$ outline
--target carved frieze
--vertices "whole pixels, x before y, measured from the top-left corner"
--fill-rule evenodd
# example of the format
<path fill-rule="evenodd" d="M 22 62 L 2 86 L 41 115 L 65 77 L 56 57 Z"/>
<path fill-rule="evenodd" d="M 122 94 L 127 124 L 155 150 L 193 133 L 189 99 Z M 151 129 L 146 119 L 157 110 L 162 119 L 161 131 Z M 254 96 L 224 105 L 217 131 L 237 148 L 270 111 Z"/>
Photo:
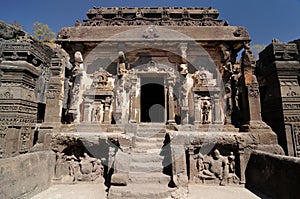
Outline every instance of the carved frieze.
<path fill-rule="evenodd" d="M 239 28 L 237 30 L 233 32 L 233 35 L 236 37 L 247 37 L 248 35 L 248 34 L 245 28 L 241 27 L 237 27 Z"/>
<path fill-rule="evenodd" d="M 0 120 L 0 124 L 4 126 L 34 126 L 36 121 L 36 117 L 32 118 L 26 118 L 18 117 L 8 116 L 6 117 L 1 117 Z"/>
<path fill-rule="evenodd" d="M 15 112 L 15 111 L 31 114 L 35 114 L 37 110 L 34 108 L 24 106 L 20 106 L 6 105 L 0 105 L 0 112 Z"/>
<path fill-rule="evenodd" d="M 214 9 L 210 8 L 129 8 L 128 7 L 115 9 L 116 8 L 95 8 L 88 11 L 87 15 L 89 19 L 86 20 L 80 25 L 85 26 L 130 26 L 145 25 L 168 26 L 222 26 L 225 24 L 220 20 L 218 18 L 218 11 Z M 63 31 L 60 35 L 60 39 L 64 36 Z"/>
<path fill-rule="evenodd" d="M 203 87 L 212 86 L 216 86 L 216 80 L 217 79 L 213 78 L 213 73 L 210 72 L 203 67 L 199 67 L 201 68 L 195 72 L 192 76 L 192 77 L 194 81 L 194 87 Z"/>
<path fill-rule="evenodd" d="M 157 30 L 154 26 L 151 26 L 147 28 L 143 33 L 143 38 L 150 39 L 159 38 L 159 34 Z"/>
<path fill-rule="evenodd" d="M 292 104 L 288 103 L 290 104 L 284 103 L 283 105 L 283 109 L 288 110 L 300 110 L 300 104 Z"/>
<path fill-rule="evenodd" d="M 13 99 L 14 97 L 13 93 L 9 90 L 6 91 L 2 93 L 0 93 L 0 98 L 5 99 Z"/>
<path fill-rule="evenodd" d="M 293 116 L 287 115 L 289 116 L 284 116 L 284 122 L 300 122 L 300 116 L 296 115 L 291 115 Z"/>
<path fill-rule="evenodd" d="M 52 50 L 48 47 L 46 47 L 38 42 L 30 42 L 24 41 L 26 42 L 3 42 L 1 46 L 0 47 L 0 53 L 2 53 L 4 58 L 7 60 L 15 60 L 20 59 L 25 60 L 29 60 L 33 65 L 38 66 L 42 63 L 47 64 L 49 65 L 52 54 Z"/>
<path fill-rule="evenodd" d="M 6 133 L 7 127 L 1 126 L 0 129 L 0 159 L 3 158 L 4 151 L 5 149 L 6 137 L 7 131 Z"/>
<path fill-rule="evenodd" d="M 277 60 L 284 60 L 288 61 L 290 60 L 294 60 L 296 59 L 298 54 L 297 45 L 293 43 L 286 44 L 286 43 L 277 42 L 273 42 L 273 48 L 276 61 Z"/>
<path fill-rule="evenodd" d="M 19 152 L 21 153 L 28 152 L 31 146 L 31 135 L 32 131 L 30 127 L 22 127 L 20 130 L 19 147 Z"/>
<path fill-rule="evenodd" d="M 60 91 L 58 90 L 48 90 L 46 95 L 47 99 L 58 99 L 60 95 Z"/>
<path fill-rule="evenodd" d="M 249 88 L 249 97 L 258 98 L 259 98 L 260 95 L 259 90 L 258 88 L 253 88 L 252 86 L 250 87 Z"/>
<path fill-rule="evenodd" d="M 294 124 L 293 126 L 293 130 L 294 144 L 296 152 L 296 154 L 299 158 L 300 154 L 300 124 Z"/>

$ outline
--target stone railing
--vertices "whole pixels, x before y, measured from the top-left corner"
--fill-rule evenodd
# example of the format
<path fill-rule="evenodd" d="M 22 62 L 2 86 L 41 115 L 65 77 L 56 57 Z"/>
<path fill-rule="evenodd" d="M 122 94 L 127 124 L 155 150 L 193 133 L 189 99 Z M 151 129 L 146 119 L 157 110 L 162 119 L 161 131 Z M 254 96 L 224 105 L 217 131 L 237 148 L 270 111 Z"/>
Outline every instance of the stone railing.
<path fill-rule="evenodd" d="M 246 186 L 253 190 L 271 197 L 272 198 L 298 198 L 300 194 L 300 190 L 298 185 L 300 176 L 300 158 L 289 157 L 289 156 L 276 155 L 260 151 L 254 151 L 251 155 L 247 166 L 246 173 Z"/>

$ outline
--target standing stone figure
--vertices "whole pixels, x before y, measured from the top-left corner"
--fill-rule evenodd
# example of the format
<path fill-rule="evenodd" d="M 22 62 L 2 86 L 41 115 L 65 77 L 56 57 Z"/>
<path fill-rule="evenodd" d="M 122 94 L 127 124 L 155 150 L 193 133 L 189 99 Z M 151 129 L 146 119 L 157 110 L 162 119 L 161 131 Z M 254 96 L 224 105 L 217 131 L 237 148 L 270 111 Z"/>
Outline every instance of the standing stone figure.
<path fill-rule="evenodd" d="M 225 124 L 231 124 L 232 107 L 233 106 L 232 101 L 232 93 L 231 86 L 230 84 L 226 84 L 225 87 L 225 93 L 224 97 L 225 105 L 226 108 L 224 109 L 226 110 L 225 115 Z"/>
<path fill-rule="evenodd" d="M 121 76 L 126 73 L 128 72 L 126 68 L 125 61 L 126 60 L 125 55 L 123 51 L 121 51 L 117 54 L 119 54 L 119 64 L 118 71 L 118 75 Z"/>
<path fill-rule="evenodd" d="M 212 106 L 211 102 L 207 99 L 203 100 L 202 103 L 201 107 L 202 113 L 202 123 L 205 124 L 209 124 L 210 122 L 210 113 Z"/>
<path fill-rule="evenodd" d="M 235 173 L 235 157 L 233 153 L 232 151 L 228 157 L 228 167 L 229 173 Z"/>
<path fill-rule="evenodd" d="M 71 157 L 71 161 L 69 162 L 69 166 L 70 176 L 73 177 L 73 181 L 72 179 L 73 182 L 77 182 L 79 177 L 80 169 L 78 161 L 77 163 L 77 159 L 73 154 Z"/>
<path fill-rule="evenodd" d="M 69 114 L 70 112 L 73 116 L 73 120 L 76 122 L 79 122 L 80 111 L 80 107 L 79 107 L 81 102 L 80 99 L 80 93 L 81 83 L 83 68 L 83 59 L 82 54 L 78 51 L 77 51 L 74 56 L 75 61 L 74 66 L 72 70 L 72 75 L 70 79 L 70 92 L 71 90 L 70 97 L 70 105 Z"/>

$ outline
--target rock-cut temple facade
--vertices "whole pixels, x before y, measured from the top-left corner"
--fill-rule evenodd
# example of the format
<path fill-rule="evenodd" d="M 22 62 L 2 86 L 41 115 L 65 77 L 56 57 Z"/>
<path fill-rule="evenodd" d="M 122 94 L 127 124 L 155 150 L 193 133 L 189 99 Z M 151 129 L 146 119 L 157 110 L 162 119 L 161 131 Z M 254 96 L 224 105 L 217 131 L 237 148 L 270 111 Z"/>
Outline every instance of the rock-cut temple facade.
<path fill-rule="evenodd" d="M 251 155 L 255 149 L 270 153 L 284 154 L 277 140 L 277 136 L 267 124 L 262 121 L 259 84 L 254 73 L 257 69 L 250 45 L 251 39 L 245 27 L 233 26 L 218 18 L 219 12 L 212 8 L 130 8 L 126 7 L 112 8 L 95 7 L 87 12 L 87 19 L 76 21 L 75 26 L 62 28 L 57 35 L 56 44 L 44 44 L 36 40 L 22 30 L 1 22 L 0 27 L 0 125 L 0 156 L 3 160 L 28 154 L 54 151 L 55 155 L 47 155 L 48 181 L 52 183 L 77 183 L 101 180 L 108 188 L 108 198 L 139 197 L 165 198 L 171 195 L 182 199 L 188 184 L 245 185 L 247 181 L 246 169 Z M 153 193 L 133 188 L 142 184 L 155 187 Z M 27 185 L 27 189 L 33 194 L 37 189 Z M 17 197 L 17 190 L 6 196 Z M 40 158 L 40 164 L 44 164 L 47 158 Z M 44 188 L 50 185 L 46 183 Z"/>

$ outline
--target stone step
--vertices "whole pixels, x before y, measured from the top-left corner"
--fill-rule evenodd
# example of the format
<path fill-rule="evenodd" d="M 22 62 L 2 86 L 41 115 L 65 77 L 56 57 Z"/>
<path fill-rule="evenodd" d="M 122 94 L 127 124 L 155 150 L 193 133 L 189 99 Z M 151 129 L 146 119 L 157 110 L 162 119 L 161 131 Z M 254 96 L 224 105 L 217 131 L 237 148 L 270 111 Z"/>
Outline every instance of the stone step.
<path fill-rule="evenodd" d="M 164 138 L 166 133 L 165 132 L 155 131 L 150 131 L 146 130 L 148 131 L 137 131 L 137 136 L 147 138 Z"/>
<path fill-rule="evenodd" d="M 162 162 L 164 158 L 165 157 L 158 155 L 160 154 L 154 153 L 149 153 L 151 154 L 143 153 L 132 153 L 130 154 L 131 160 L 131 162 Z"/>
<path fill-rule="evenodd" d="M 138 126 L 138 127 L 143 128 L 149 128 L 147 127 L 156 128 L 161 128 L 161 129 L 166 127 L 167 126 L 163 123 L 140 123 Z"/>
<path fill-rule="evenodd" d="M 139 183 L 137 184 L 152 183 L 166 185 L 170 182 L 170 176 L 168 176 L 162 173 L 157 172 L 147 173 L 140 173 L 133 172 L 129 173 L 129 183 Z"/>
<path fill-rule="evenodd" d="M 159 154 L 161 153 L 161 149 L 157 148 L 148 149 L 136 148 L 132 148 L 132 153 L 141 153 L 139 154 L 154 153 Z"/>
<path fill-rule="evenodd" d="M 135 145 L 136 143 L 136 148 L 147 149 L 161 149 L 163 145 L 162 143 L 150 142 L 136 142 Z"/>
<path fill-rule="evenodd" d="M 142 137 L 136 136 L 136 142 L 150 142 L 148 143 L 152 142 L 163 143 L 165 139 L 161 137 Z"/>
<path fill-rule="evenodd" d="M 141 172 L 145 173 L 150 172 L 148 173 L 157 172 L 162 172 L 163 170 L 162 162 L 131 162 L 130 167 L 130 172 L 136 172 L 141 173 Z"/>
<path fill-rule="evenodd" d="M 155 199 L 161 199 L 170 197 L 172 191 L 175 191 L 175 188 L 170 188 L 166 185 L 163 185 L 158 183 L 152 184 L 147 183 L 145 184 L 130 184 L 127 186 L 112 186 L 109 191 L 108 198 L 109 199 L 125 199 L 123 198 L 130 199 L 150 199 L 148 198 Z"/>

